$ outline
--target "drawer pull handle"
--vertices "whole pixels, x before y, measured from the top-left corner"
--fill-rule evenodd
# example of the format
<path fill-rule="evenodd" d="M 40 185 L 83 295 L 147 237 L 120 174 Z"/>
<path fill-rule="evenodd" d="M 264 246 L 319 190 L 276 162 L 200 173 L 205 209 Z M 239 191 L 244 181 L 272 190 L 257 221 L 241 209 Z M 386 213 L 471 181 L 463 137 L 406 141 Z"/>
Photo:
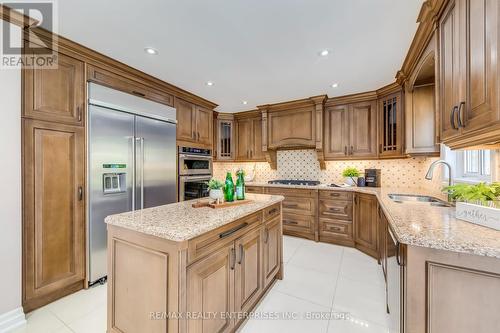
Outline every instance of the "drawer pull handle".
<path fill-rule="evenodd" d="M 241 229 L 245 228 L 248 224 L 246 222 L 234 228 L 224 232 L 220 234 L 219 233 L 219 238 L 222 238 L 220 239 L 227 237 Z"/>
<path fill-rule="evenodd" d="M 339 197 L 340 195 L 340 193 L 330 193 L 330 196 L 335 197 Z"/>
<path fill-rule="evenodd" d="M 329 211 L 337 213 L 343 211 L 341 209 L 337 208 L 329 208 Z"/>
<path fill-rule="evenodd" d="M 268 213 L 268 215 L 271 215 L 277 212 L 278 210 L 278 208 L 275 208 L 271 209 Z"/>
<path fill-rule="evenodd" d="M 283 223 L 286 224 L 290 224 L 297 225 L 298 223 L 299 222 L 288 220 L 283 220 Z"/>
<path fill-rule="evenodd" d="M 298 204 L 287 204 L 282 206 L 285 208 L 297 208 L 298 206 Z"/>

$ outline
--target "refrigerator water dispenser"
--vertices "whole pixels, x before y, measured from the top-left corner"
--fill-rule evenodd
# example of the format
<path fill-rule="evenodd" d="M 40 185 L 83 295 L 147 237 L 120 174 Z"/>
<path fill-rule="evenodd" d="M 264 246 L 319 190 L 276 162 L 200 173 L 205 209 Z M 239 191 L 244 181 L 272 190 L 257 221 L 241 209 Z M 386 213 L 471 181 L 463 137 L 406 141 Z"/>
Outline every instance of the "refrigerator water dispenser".
<path fill-rule="evenodd" d="M 104 173 L 103 176 L 103 190 L 104 194 L 108 194 L 121 193 L 126 192 L 126 173 Z"/>

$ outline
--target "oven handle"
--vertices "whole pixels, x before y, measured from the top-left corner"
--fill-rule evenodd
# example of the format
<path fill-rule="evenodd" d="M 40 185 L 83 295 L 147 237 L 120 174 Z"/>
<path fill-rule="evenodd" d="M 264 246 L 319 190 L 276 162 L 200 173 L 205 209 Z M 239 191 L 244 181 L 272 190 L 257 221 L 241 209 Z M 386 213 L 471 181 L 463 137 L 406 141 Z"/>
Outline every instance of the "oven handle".
<path fill-rule="evenodd" d="M 179 159 L 184 159 L 189 158 L 203 160 L 212 160 L 213 158 L 212 156 L 198 155 L 183 154 L 179 154 Z"/>
<path fill-rule="evenodd" d="M 180 176 L 181 179 L 186 182 L 187 181 L 207 180 L 208 182 L 211 178 L 211 176 L 206 176 L 207 175 L 203 176 Z"/>

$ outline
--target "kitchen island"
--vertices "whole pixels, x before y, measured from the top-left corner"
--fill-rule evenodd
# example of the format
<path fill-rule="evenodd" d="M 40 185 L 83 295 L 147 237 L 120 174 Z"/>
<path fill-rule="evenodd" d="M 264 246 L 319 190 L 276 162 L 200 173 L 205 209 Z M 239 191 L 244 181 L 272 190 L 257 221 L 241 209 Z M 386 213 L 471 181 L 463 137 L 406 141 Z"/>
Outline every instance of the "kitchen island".
<path fill-rule="evenodd" d="M 248 194 L 247 198 L 253 200 L 250 203 L 226 208 L 214 209 L 208 207 L 192 208 L 194 200 L 109 216 L 105 221 L 108 226 L 108 332 L 231 332 L 237 328 L 275 280 L 283 278 L 282 247 L 282 224 L 281 203 L 284 198 L 279 195 Z"/>

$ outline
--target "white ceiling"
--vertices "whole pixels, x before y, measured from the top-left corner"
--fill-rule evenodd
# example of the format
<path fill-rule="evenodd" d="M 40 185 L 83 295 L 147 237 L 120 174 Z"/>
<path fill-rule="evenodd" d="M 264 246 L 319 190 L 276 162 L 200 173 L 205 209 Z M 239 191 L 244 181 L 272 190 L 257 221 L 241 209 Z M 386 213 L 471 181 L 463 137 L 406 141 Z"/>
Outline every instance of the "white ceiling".
<path fill-rule="evenodd" d="M 326 93 L 331 97 L 376 89 L 392 82 L 403 61 L 417 27 L 416 20 L 422 0 L 179 0 L 105 0 L 58 0 L 60 34 L 93 49 L 219 104 L 218 111 L 233 112 L 251 109 L 258 105 L 303 98 Z M 160 53 L 155 56 L 145 54 L 144 47 L 155 47 Z M 317 55 L 323 49 L 329 49 L 331 54 L 324 58 Z M 209 80 L 215 83 L 211 88 L 205 84 Z M 331 83 L 339 83 L 339 88 L 331 88 Z M 248 101 L 248 105 L 242 105 L 243 100 Z"/>

